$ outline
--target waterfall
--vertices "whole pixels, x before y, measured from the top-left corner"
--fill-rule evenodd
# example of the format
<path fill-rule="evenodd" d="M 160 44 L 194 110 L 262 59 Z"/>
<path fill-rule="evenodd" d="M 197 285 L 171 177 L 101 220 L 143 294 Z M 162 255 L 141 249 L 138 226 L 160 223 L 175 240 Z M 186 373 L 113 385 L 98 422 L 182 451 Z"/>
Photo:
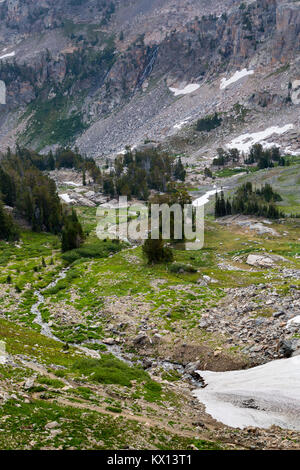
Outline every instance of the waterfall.
<path fill-rule="evenodd" d="M 152 72 L 155 63 L 158 55 L 159 47 L 160 46 L 155 46 L 151 51 L 151 52 L 147 54 L 147 63 L 143 71 L 139 77 L 138 77 L 136 86 L 134 91 L 135 91 L 142 86 L 145 80 L 149 77 Z"/>

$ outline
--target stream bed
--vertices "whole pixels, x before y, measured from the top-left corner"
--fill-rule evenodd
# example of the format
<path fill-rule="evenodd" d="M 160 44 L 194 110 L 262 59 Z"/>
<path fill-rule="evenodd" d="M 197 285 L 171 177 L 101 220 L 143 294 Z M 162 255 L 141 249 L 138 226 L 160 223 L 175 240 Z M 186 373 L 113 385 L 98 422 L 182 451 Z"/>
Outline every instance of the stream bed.
<path fill-rule="evenodd" d="M 34 323 L 38 324 L 41 328 L 41 334 L 49 338 L 53 339 L 57 341 L 61 341 L 60 339 L 54 336 L 48 323 L 43 321 L 41 313 L 39 309 L 40 305 L 44 303 L 45 299 L 42 293 L 43 291 L 56 286 L 59 281 L 65 278 L 67 274 L 68 268 L 64 268 L 60 273 L 56 279 L 52 282 L 44 289 L 39 291 L 35 291 L 35 295 L 36 295 L 38 299 L 36 303 L 31 307 L 31 314 L 35 315 Z"/>

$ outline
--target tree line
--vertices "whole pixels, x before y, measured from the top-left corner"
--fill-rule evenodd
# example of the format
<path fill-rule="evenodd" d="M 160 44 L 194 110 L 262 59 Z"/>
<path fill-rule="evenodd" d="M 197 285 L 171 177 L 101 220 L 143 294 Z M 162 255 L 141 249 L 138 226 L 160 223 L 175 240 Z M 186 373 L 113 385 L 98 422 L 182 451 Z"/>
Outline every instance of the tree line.
<path fill-rule="evenodd" d="M 59 235 L 63 234 L 65 238 L 69 238 L 69 243 L 63 243 L 63 250 L 67 247 L 70 249 L 79 247 L 83 240 L 83 234 L 81 226 L 74 211 L 70 214 L 68 209 L 62 206 L 56 188 L 55 182 L 46 175 L 31 161 L 35 154 L 18 147 L 13 154 L 9 148 L 6 153 L 1 156 L 0 165 L 0 238 L 7 240 L 15 240 L 19 238 L 19 228 L 9 212 L 13 212 L 17 219 L 23 218 L 30 226 L 33 231 L 38 232 L 44 231 Z M 5 206 L 9 206 L 9 211 L 7 209 Z"/>
<path fill-rule="evenodd" d="M 216 193 L 215 208 L 215 217 L 220 217 L 237 214 L 262 216 L 267 218 L 276 219 L 285 217 L 284 213 L 276 206 L 276 202 L 283 200 L 280 195 L 274 191 L 271 185 L 266 184 L 260 188 L 254 188 L 251 182 L 248 182 L 238 187 L 232 198 L 225 198 L 223 190 L 220 194 Z"/>
<path fill-rule="evenodd" d="M 119 156 L 115 159 L 113 166 L 108 173 L 103 176 L 103 192 L 111 197 L 121 196 L 134 197 L 144 200 L 148 200 L 150 194 L 150 190 L 154 190 L 166 193 L 168 182 L 178 180 L 183 182 L 186 176 L 186 172 L 180 158 L 176 160 L 166 153 L 154 148 L 132 151 L 127 147 L 125 155 Z"/>
<path fill-rule="evenodd" d="M 286 166 L 290 163 L 282 156 L 278 147 L 274 146 L 272 148 L 264 149 L 260 142 L 252 146 L 249 153 L 247 157 L 243 157 L 243 162 L 247 165 L 255 165 L 259 169 L 273 168 L 276 165 L 282 166 Z M 213 160 L 213 166 L 224 166 L 231 163 L 236 163 L 241 161 L 242 154 L 238 149 L 234 148 L 227 150 L 222 149 L 224 148 L 218 148 L 217 151 L 218 156 Z"/>

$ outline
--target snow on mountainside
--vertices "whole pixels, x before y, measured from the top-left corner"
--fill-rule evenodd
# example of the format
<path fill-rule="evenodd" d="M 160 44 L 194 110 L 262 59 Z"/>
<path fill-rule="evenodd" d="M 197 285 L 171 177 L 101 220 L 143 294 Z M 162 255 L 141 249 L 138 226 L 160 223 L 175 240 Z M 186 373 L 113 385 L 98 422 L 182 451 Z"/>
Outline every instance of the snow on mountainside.
<path fill-rule="evenodd" d="M 224 89 L 228 86 L 234 83 L 244 77 L 254 74 L 254 72 L 253 70 L 247 71 L 247 69 L 243 69 L 243 70 L 236 72 L 235 73 L 230 79 L 226 79 L 224 77 L 221 82 L 220 89 Z"/>
<path fill-rule="evenodd" d="M 115 1 L 111 2 L 90 0 L 85 2 L 43 0 L 38 8 L 33 0 L 0 2 L 0 14 L 4 20 L 0 26 L 0 79 L 7 84 L 7 104 L 0 107 L 0 148 L 4 149 L 18 141 L 41 150 L 65 144 L 77 145 L 87 154 L 96 157 L 113 155 L 123 150 L 126 145 L 138 145 L 150 140 L 160 143 L 172 152 L 183 153 L 195 159 L 213 157 L 218 146 L 236 145 L 245 150 L 247 143 L 270 138 L 273 142 L 296 153 L 300 146 L 298 139 L 300 92 L 299 58 L 300 40 L 300 2 L 284 2 L 280 0 L 269 0 L 241 2 L 228 0 L 214 4 L 206 0 L 189 0 Z M 209 133 L 195 133 L 195 121 L 216 112 L 222 116 L 222 126 Z M 269 135 L 261 135 L 267 128 L 276 130 Z M 277 128 L 286 132 L 276 132 Z"/>

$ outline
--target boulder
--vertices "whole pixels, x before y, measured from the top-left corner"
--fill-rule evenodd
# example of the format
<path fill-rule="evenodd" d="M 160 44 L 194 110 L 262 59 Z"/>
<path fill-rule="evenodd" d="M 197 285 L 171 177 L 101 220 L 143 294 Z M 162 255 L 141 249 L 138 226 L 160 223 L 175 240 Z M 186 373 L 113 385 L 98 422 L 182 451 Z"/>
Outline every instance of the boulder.
<path fill-rule="evenodd" d="M 104 339 L 103 342 L 104 344 L 109 345 L 114 345 L 116 341 L 115 340 L 114 338 L 106 338 L 108 339 Z"/>
<path fill-rule="evenodd" d="M 34 386 L 34 381 L 35 383 L 36 376 L 34 376 L 27 378 L 27 379 L 24 384 L 23 387 L 26 390 L 28 390 Z"/>
<path fill-rule="evenodd" d="M 153 344 L 159 344 L 162 340 L 162 336 L 160 334 L 156 333 L 153 336 L 152 340 Z"/>
<path fill-rule="evenodd" d="M 192 362 L 187 364 L 185 368 L 185 373 L 190 374 L 191 374 L 196 371 L 200 369 L 201 368 L 201 364 L 200 361 L 195 361 L 197 362 Z"/>
<path fill-rule="evenodd" d="M 287 358 L 291 357 L 294 352 L 294 348 L 293 343 L 291 340 L 281 340 L 278 344 L 278 351 L 280 356 L 286 358 Z"/>
<path fill-rule="evenodd" d="M 134 345 L 143 346 L 147 345 L 145 344 L 150 344 L 150 341 L 148 337 L 145 333 L 140 333 L 138 336 L 133 339 L 133 341 Z"/>
<path fill-rule="evenodd" d="M 51 430 L 56 428 L 60 426 L 60 424 L 56 421 L 52 421 L 54 422 L 50 422 L 45 425 L 45 429 L 47 430 Z"/>
<path fill-rule="evenodd" d="M 260 255 L 256 255 L 250 254 L 245 262 L 249 265 L 257 267 L 272 267 L 274 266 L 274 262 L 272 258 L 268 256 Z"/>

